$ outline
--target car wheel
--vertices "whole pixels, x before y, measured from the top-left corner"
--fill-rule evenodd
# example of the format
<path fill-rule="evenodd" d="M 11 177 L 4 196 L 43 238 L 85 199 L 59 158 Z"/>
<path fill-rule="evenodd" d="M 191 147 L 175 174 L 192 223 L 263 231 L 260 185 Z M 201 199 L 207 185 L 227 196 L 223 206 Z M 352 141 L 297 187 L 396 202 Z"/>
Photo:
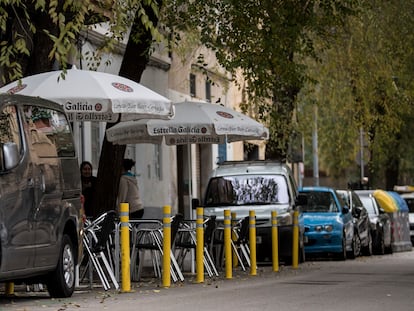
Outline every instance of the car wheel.
<path fill-rule="evenodd" d="M 52 272 L 48 279 L 46 283 L 48 291 L 51 297 L 56 298 L 64 298 L 69 297 L 73 294 L 75 286 L 75 260 L 73 244 L 68 235 L 64 234 L 62 240 L 62 246 L 57 266 L 54 272 Z"/>
<path fill-rule="evenodd" d="M 348 257 L 352 259 L 354 259 L 358 256 L 360 255 L 361 251 L 361 241 L 358 234 L 355 231 L 354 234 L 352 242 L 352 248 L 350 252 L 348 252 Z"/>
<path fill-rule="evenodd" d="M 385 246 L 384 235 L 382 231 L 378 231 L 378 240 L 377 249 L 376 253 L 380 255 L 384 255 L 385 253 Z"/>
<path fill-rule="evenodd" d="M 306 257 L 304 247 L 300 247 L 299 250 L 299 263 L 303 263 L 307 260 L 305 259 Z"/>
<path fill-rule="evenodd" d="M 342 242 L 342 250 L 338 255 L 338 259 L 342 260 L 346 260 L 347 259 L 346 242 L 345 232 L 343 233 Z"/>
<path fill-rule="evenodd" d="M 366 246 L 365 246 L 363 250 L 363 254 L 367 256 L 371 256 L 373 251 L 372 250 L 372 236 L 370 231 L 368 231 L 368 242 Z"/>

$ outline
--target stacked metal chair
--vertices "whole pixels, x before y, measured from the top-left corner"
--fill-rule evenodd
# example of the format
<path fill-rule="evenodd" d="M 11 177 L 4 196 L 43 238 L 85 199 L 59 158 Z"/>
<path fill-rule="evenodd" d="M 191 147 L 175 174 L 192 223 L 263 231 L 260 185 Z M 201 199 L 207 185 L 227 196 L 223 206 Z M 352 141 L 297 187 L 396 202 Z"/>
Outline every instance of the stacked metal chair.
<path fill-rule="evenodd" d="M 145 219 L 141 220 L 131 221 L 132 227 L 131 265 L 131 279 L 136 281 L 140 280 L 145 259 L 146 252 L 150 252 L 152 265 L 154 271 L 155 277 L 161 278 L 162 274 L 161 267 L 162 267 L 163 245 L 163 224 L 158 220 L 148 220 Z M 170 257 L 171 261 L 170 271 L 171 277 L 174 282 L 183 281 L 184 277 L 171 249 Z M 182 214 L 178 214 L 172 217 L 171 228 L 171 244 L 173 245 L 178 228 L 183 218 Z"/>
<path fill-rule="evenodd" d="M 238 261 L 244 272 L 246 270 L 245 265 L 246 263 L 250 267 L 251 263 L 250 262 L 250 258 L 249 235 L 249 215 L 237 221 L 239 222 L 233 228 L 233 233 L 235 237 L 231 242 L 233 249 L 238 259 Z"/>
<path fill-rule="evenodd" d="M 189 253 L 194 252 L 197 244 L 196 237 L 196 229 L 194 221 L 183 221 L 179 229 L 178 230 L 176 240 L 175 238 L 174 250 L 177 255 L 177 260 L 181 268 L 183 269 L 185 259 Z M 203 263 L 206 271 L 210 277 L 217 276 L 219 275 L 215 265 L 208 248 L 212 239 L 213 234 L 216 227 L 216 223 L 215 216 L 204 219 L 204 238 Z"/>
<path fill-rule="evenodd" d="M 92 283 L 93 273 L 92 267 L 96 272 L 105 290 L 111 289 L 110 281 L 116 289 L 119 289 L 119 285 L 114 274 L 112 258 L 112 247 L 110 241 L 115 228 L 116 212 L 112 210 L 101 215 L 93 221 L 87 221 L 84 230 L 83 242 L 84 250 L 88 256 L 88 261 L 84 270 L 84 273 L 80 276 L 80 280 L 84 278 L 87 271 L 89 270 L 90 280 Z"/>

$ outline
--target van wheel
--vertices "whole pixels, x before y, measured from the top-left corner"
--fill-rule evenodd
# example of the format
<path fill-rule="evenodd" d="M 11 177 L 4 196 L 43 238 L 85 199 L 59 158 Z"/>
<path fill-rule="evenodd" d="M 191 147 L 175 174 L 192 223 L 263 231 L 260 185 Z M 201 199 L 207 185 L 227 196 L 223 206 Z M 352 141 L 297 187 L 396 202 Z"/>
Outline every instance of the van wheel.
<path fill-rule="evenodd" d="M 64 234 L 62 240 L 62 246 L 57 266 L 54 272 L 52 272 L 48 279 L 46 284 L 49 293 L 51 297 L 56 298 L 64 298 L 69 297 L 73 294 L 75 286 L 75 262 L 74 251 L 72 242 L 67 234 Z"/>

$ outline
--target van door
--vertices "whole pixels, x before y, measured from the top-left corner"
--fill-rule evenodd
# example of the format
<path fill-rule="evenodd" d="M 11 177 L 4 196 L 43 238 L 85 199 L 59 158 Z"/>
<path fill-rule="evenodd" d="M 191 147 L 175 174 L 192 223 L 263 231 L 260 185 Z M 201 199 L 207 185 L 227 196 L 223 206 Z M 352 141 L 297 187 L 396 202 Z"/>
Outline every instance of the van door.
<path fill-rule="evenodd" d="M 32 224 L 32 220 L 35 206 L 34 195 L 34 189 L 33 168 L 28 156 L 23 133 L 24 133 L 21 121 L 19 117 L 17 107 L 13 105 L 8 105 L 0 108 L 0 145 L 2 149 L 5 144 L 12 143 L 16 144 L 18 153 L 19 160 L 17 166 L 9 168 L 5 166 L 8 155 L 1 152 L 2 169 L 0 173 L 0 227 L 1 259 L 1 271 L 8 272 L 32 267 L 34 262 L 34 234 Z"/>
<path fill-rule="evenodd" d="M 35 200 L 38 202 L 33 216 L 33 224 L 35 240 L 34 244 L 36 249 L 35 258 L 35 267 L 46 267 L 55 265 L 60 252 L 60 235 L 63 231 L 62 224 L 62 220 L 67 218 L 64 215 L 64 207 L 62 202 L 63 192 L 62 168 L 59 158 L 59 152 L 63 152 L 58 148 L 61 131 L 60 125 L 62 118 L 66 123 L 66 118 L 62 113 L 49 108 L 44 107 L 25 105 L 24 110 L 26 121 L 29 125 L 29 135 L 30 149 L 35 168 L 38 175 L 37 182 L 35 189 Z"/>

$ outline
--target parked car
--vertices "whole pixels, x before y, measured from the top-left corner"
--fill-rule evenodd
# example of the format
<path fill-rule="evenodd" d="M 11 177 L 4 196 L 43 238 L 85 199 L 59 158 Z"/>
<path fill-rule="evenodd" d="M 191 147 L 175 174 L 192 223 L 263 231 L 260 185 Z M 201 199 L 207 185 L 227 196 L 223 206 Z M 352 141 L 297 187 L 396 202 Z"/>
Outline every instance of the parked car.
<path fill-rule="evenodd" d="M 53 297 L 67 297 L 72 295 L 75 287 L 75 269 L 82 255 L 82 236 L 84 215 L 81 202 L 81 186 L 79 166 L 70 125 L 61 105 L 43 99 L 16 95 L 0 94 L 0 237 L 0 282 L 13 282 L 17 284 L 23 282 L 27 284 L 38 283 L 46 284 L 49 294 Z"/>
<path fill-rule="evenodd" d="M 392 242 L 391 221 L 390 217 L 379 205 L 377 201 L 373 195 L 372 196 L 373 190 L 356 190 L 355 192 L 359 197 L 362 203 L 366 209 L 368 213 L 371 224 L 371 233 L 373 244 L 373 252 L 376 254 L 392 253 Z"/>
<path fill-rule="evenodd" d="M 354 248 L 354 228 L 352 216 L 346 203 L 334 188 L 326 187 L 305 187 L 299 190 L 301 194 L 306 195 L 306 204 L 302 205 L 301 208 L 305 230 L 305 254 L 328 254 L 332 253 L 341 259 L 346 259 L 348 255 L 351 259 L 355 257 Z"/>
<path fill-rule="evenodd" d="M 414 245 L 414 193 L 405 193 L 401 194 L 401 196 L 406 202 L 408 206 L 409 210 L 409 221 L 410 233 L 410 237 L 412 245 Z"/>
<path fill-rule="evenodd" d="M 342 197 L 348 206 L 353 217 L 353 222 L 355 227 L 354 242 L 355 256 L 361 255 L 372 256 L 372 246 L 371 225 L 368 212 L 362 203 L 360 199 L 354 190 L 336 190 Z"/>
<path fill-rule="evenodd" d="M 268 262 L 272 259 L 271 218 L 271 211 L 277 211 L 279 246 L 279 260 L 289 264 L 292 259 L 293 215 L 298 205 L 298 189 L 290 168 L 285 164 L 274 161 L 227 161 L 220 164 L 211 174 L 204 199 L 204 212 L 206 216 L 215 216 L 218 221 L 222 221 L 224 217 L 224 209 L 236 214 L 236 219 L 241 219 L 249 215 L 249 210 L 254 210 L 256 217 L 257 251 L 257 262 Z M 300 220 L 299 225 L 299 260 L 304 262 L 304 248 L 303 241 L 304 229 L 303 224 Z"/>

